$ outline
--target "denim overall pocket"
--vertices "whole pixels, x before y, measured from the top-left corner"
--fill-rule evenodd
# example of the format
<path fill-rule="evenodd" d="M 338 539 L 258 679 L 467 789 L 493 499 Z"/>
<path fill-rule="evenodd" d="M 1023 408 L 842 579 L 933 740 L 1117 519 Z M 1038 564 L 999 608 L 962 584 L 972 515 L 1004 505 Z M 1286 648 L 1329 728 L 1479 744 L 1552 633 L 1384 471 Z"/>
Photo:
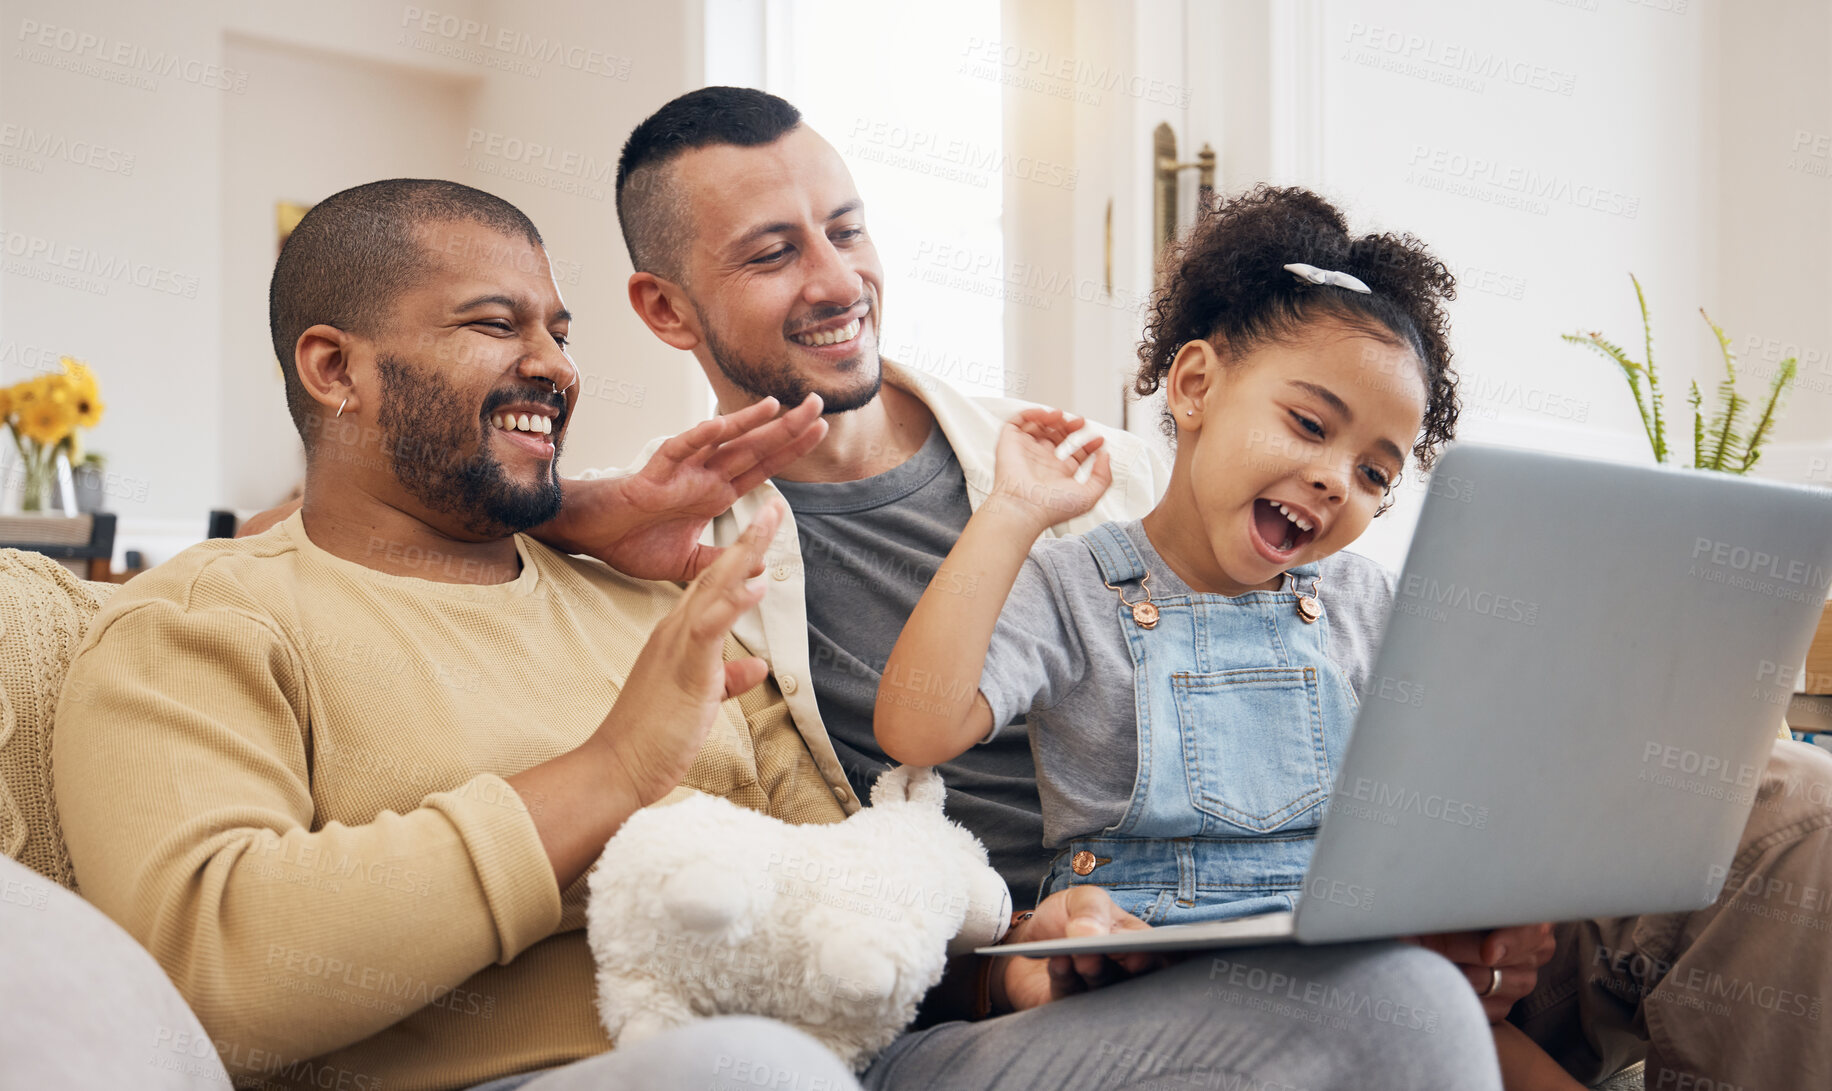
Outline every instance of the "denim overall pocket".
<path fill-rule="evenodd" d="M 1202 673 L 1176 673 L 1171 676 L 1191 799 L 1199 812 L 1251 833 L 1310 828 L 1320 824 L 1320 805 L 1327 797 L 1330 785 L 1316 669 L 1265 667 Z"/>

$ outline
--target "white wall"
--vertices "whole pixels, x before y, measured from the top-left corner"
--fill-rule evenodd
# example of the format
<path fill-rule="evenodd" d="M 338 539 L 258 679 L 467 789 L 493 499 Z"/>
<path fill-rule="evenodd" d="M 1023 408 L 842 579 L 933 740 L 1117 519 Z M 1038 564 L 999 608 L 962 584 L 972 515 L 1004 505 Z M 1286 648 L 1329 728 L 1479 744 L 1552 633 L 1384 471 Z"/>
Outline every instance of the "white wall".
<path fill-rule="evenodd" d="M 50 141 L 50 148 L 98 147 L 102 155 L 76 163 L 48 151 L 0 171 L 6 193 L 4 314 L 0 314 L 0 381 L 13 382 L 25 376 L 27 357 L 65 353 L 89 359 L 99 376 L 107 412 L 91 446 L 112 456 L 111 470 L 121 475 L 112 505 L 126 515 L 188 515 L 201 533 L 205 512 L 220 502 L 217 428 L 224 411 L 220 376 L 219 118 L 225 91 L 208 85 L 221 75 L 221 22 L 214 11 L 170 10 L 126 3 L 6 1 L 0 11 L 8 42 L 0 76 L 0 104 L 27 141 Z M 118 49 L 130 57 L 175 57 L 179 70 L 149 75 L 92 58 Z"/>
<path fill-rule="evenodd" d="M 1832 63 L 1832 8 L 1823 3 L 1751 0 L 1718 13 L 1718 63 L 1708 82 L 1708 121 L 1716 131 L 1715 193 L 1718 279 L 1708 309 L 1733 337 L 1752 389 L 1771 380 L 1774 367 L 1787 355 L 1799 356 L 1800 375 L 1776 444 L 1764 458 L 1763 470 L 1779 477 L 1832 486 Z"/>
<path fill-rule="evenodd" d="M 441 177 L 451 173 L 451 148 L 463 142 L 479 77 L 428 72 L 274 40 L 230 35 L 223 50 L 226 65 L 261 75 L 250 81 L 247 93 L 225 98 L 221 147 L 222 393 L 224 408 L 218 430 L 221 504 L 232 507 L 265 507 L 280 502 L 304 473 L 303 453 L 286 408 L 283 379 L 272 347 L 267 318 L 267 286 L 278 250 L 275 214 L 277 198 L 306 203 L 382 176 Z"/>
<path fill-rule="evenodd" d="M 1009 0 L 1003 5 L 999 43 L 978 53 L 975 63 L 988 65 L 1008 82 L 1003 101 L 1003 142 L 1006 155 L 1076 165 L 1075 185 L 1041 185 L 1011 173 L 1002 179 L 1004 248 L 995 279 L 1005 287 L 1004 357 L 1012 375 L 1026 378 L 1024 396 L 1029 400 L 1075 408 L 1092 417 L 1112 417 L 1119 403 L 1110 391 L 1101 391 L 1099 369 L 1070 367 L 1077 330 L 1073 276 L 1086 279 L 1100 275 L 1093 260 L 1076 261 L 1077 241 L 1087 233 L 1064 228 L 1080 222 L 1078 195 L 1102 188 L 1084 181 L 1080 171 L 1093 167 L 1079 153 L 1077 118 L 1089 113 L 1064 96 L 1025 88 L 1032 76 L 1026 64 L 1011 57 L 1020 48 L 1060 56 L 1073 50 L 1077 37 L 1077 13 L 1051 0 Z M 1073 88 L 1056 81 L 1050 90 L 1069 91 Z"/>
<path fill-rule="evenodd" d="M 625 462 L 654 434 L 683 427 L 705 412 L 704 383 L 694 368 L 638 327 L 623 294 L 629 269 L 616 228 L 611 179 L 621 142 L 639 118 L 701 80 L 699 4 L 467 1 L 384 5 L 348 0 L 299 5 L 248 5 L 219 0 L 147 6 L 123 0 L 0 0 L 0 26 L 9 38 L 1 74 L 0 147 L 4 283 L 0 301 L 0 382 L 12 382 L 63 352 L 88 359 L 100 377 L 107 412 L 90 445 L 111 455 L 111 507 L 123 516 L 118 549 L 143 548 L 157 561 L 200 534 L 211 507 L 259 508 L 273 501 L 300 471 L 265 330 L 265 286 L 274 254 L 273 201 L 315 201 L 350 183 L 400 175 L 442 175 L 496 192 L 524 208 L 548 236 L 573 311 L 585 391 L 563 469 Z M 516 53 L 516 42 L 567 50 L 545 64 Z M 30 147 L 84 150 L 76 163 L 68 153 L 30 154 Z"/>

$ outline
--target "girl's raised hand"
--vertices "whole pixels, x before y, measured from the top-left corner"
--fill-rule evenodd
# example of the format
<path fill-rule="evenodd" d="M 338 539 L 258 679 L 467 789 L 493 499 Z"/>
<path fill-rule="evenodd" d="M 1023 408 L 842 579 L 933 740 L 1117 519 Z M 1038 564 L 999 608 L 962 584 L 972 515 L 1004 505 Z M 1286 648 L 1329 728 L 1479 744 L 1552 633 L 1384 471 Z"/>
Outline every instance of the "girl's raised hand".
<path fill-rule="evenodd" d="M 1105 438 L 1086 428 L 1084 418 L 1055 409 L 1032 408 L 1017 414 L 1002 427 L 996 448 L 994 498 L 1001 507 L 1026 517 L 1038 531 L 1090 511 L 1112 482 L 1110 457 L 1103 448 Z"/>

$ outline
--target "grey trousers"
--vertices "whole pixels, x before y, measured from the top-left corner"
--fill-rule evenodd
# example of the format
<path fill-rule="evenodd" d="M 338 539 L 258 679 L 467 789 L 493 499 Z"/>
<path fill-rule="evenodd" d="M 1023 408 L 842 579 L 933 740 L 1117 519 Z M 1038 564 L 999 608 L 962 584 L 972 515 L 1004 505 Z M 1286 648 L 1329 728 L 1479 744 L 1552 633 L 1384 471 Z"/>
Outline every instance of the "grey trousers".
<path fill-rule="evenodd" d="M 901 1036 L 872 1064 L 861 1081 L 869 1091 L 1031 1091 L 1036 1088 L 1258 1091 L 1411 1091 L 1422 1088 L 1500 1091 L 1492 1034 L 1468 981 L 1450 963 L 1428 951 L 1392 942 L 1317 948 L 1269 947 L 1206 954 L 1149 975 L 985 1022 L 952 1022 Z M 706 1022 L 520 1082 L 499 1081 L 482 1086 L 490 1090 L 565 1091 L 775 1088 L 785 1091 L 848 1091 L 857 1086 L 833 1057 L 798 1031 L 762 1020 L 730 1018 Z"/>

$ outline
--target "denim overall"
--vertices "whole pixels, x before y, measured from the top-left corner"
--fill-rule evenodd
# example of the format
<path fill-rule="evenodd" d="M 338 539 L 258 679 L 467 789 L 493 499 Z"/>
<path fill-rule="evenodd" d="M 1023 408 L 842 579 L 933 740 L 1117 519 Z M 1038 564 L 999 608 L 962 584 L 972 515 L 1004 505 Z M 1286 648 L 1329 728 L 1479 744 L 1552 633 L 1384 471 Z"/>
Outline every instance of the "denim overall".
<path fill-rule="evenodd" d="M 1147 568 L 1120 527 L 1107 523 L 1084 535 L 1106 581 L 1124 593 L 1113 600 L 1134 664 L 1138 762 L 1134 788 L 1124 818 L 1097 837 L 1075 839 L 1055 858 L 1044 893 L 1080 883 L 1103 885 L 1120 906 L 1152 924 L 1213 920 L 1294 908 L 1358 704 L 1347 677 L 1327 654 L 1329 623 L 1325 615 L 1308 624 L 1298 613 L 1301 586 L 1317 599 L 1318 564 L 1292 569 L 1279 591 L 1153 597 L 1159 620 L 1150 630 L 1137 623 L 1131 607 L 1145 598 L 1139 583 Z"/>

